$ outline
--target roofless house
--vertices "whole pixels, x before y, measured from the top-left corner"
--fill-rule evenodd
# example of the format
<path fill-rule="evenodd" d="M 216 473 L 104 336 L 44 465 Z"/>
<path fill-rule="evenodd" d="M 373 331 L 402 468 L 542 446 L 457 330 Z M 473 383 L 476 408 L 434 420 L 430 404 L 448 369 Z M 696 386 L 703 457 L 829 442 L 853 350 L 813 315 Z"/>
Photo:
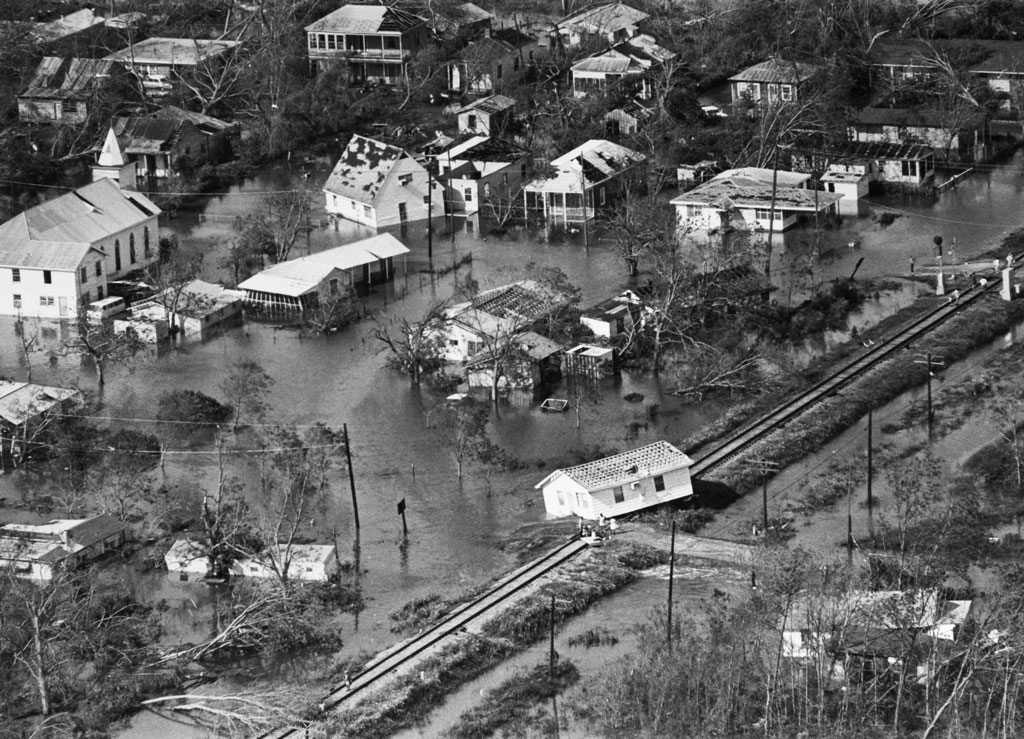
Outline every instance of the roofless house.
<path fill-rule="evenodd" d="M 374 237 L 274 265 L 242 282 L 238 287 L 245 292 L 246 307 L 274 313 L 285 312 L 303 312 L 341 297 L 347 289 L 365 287 L 392 279 L 395 271 L 394 258 L 409 253 L 409 249 L 391 234 L 381 234 Z"/>

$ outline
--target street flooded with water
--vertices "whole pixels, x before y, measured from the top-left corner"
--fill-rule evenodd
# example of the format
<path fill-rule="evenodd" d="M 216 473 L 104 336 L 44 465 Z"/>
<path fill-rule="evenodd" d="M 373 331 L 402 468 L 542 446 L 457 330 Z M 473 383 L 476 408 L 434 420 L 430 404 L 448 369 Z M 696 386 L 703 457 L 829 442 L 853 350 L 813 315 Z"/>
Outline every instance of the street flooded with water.
<path fill-rule="evenodd" d="M 428 264 L 426 224 L 414 224 L 396 233 L 412 251 L 393 283 L 378 286 L 363 300 L 370 318 L 328 337 L 300 338 L 297 332 L 251 322 L 203 342 L 188 340 L 147 352 L 129 369 L 114 367 L 109 371 L 102 413 L 113 426 L 151 429 L 160 393 L 186 387 L 217 397 L 226 367 L 240 359 L 255 359 L 274 379 L 268 423 L 348 425 L 361 526 L 357 537 L 347 476 L 341 468 L 331 478 L 331 498 L 326 515 L 310 523 L 317 539 L 337 542 L 343 559 L 358 559 L 366 610 L 345 622 L 343 656 L 380 649 L 394 641 L 389 614 L 414 597 L 435 593 L 450 595 L 490 579 L 514 564 L 501 545 L 519 527 L 544 519 L 543 506 L 533 486 L 555 467 L 576 463 L 583 454 L 621 450 L 663 439 L 676 443 L 717 419 L 726 407 L 725 401 L 689 404 L 671 394 L 671 380 L 633 371 L 604 380 L 580 399 L 579 423 L 575 413 L 545 414 L 538 409 L 540 399 L 522 394 L 501 405 L 489 428 L 491 438 L 525 465 L 514 472 L 497 472 L 469 464 L 462 479 L 437 429 L 430 428 L 428 409 L 439 401 L 434 390 L 411 388 L 408 378 L 385 368 L 379 345 L 371 338 L 372 317 L 387 312 L 416 318 L 434 301 L 450 296 L 457 281 L 469 273 L 484 288 L 523 278 L 527 264 L 560 267 L 582 291 L 582 305 L 592 304 L 648 278 L 644 273 L 631 280 L 612 243 L 593 233 L 586 249 L 579 234 L 546 236 L 543 232 L 520 230 L 497 237 L 473 220 L 457 218 L 454 224 L 436 221 L 432 248 L 434 266 L 447 265 L 472 252 L 472 264 L 439 278 L 422 271 Z M 956 260 L 991 249 L 1018 224 L 1024 172 L 1019 152 L 1008 164 L 972 175 L 934 202 L 895 196 L 870 201 L 900 214 L 890 226 L 880 226 L 872 216 L 846 217 L 840 227 L 822 231 L 821 258 L 813 263 L 810 288 L 799 260 L 816 241 L 812 230 L 802 227 L 777 236 L 773 272 L 779 295 L 797 299 L 814 285 L 851 274 L 860 259 L 859 277 L 903 276 L 911 256 L 923 263 L 933 252 L 932 236 L 942 234 L 948 247 L 956 240 Z M 333 162 L 318 161 L 294 168 L 278 165 L 161 223 L 163 231 L 204 252 L 203 278 L 216 281 L 229 277 L 221 261 L 236 233 L 235 220 L 260 210 L 261 193 L 307 181 L 316 195 Z M 137 587 L 146 597 L 168 601 L 168 625 L 175 642 L 207 627 L 199 615 L 211 596 L 205 585 L 172 581 L 160 571 L 139 576 Z M 55 322 L 38 326 L 44 350 L 31 356 L 34 382 L 96 389 L 95 371 L 58 349 L 70 329 Z M 216 453 L 207 449 L 185 449 L 170 452 L 160 482 L 184 497 L 216 476 Z M 312 230 L 294 255 L 330 248 L 372 235 L 369 230 L 346 222 L 330 223 L 317 197 Z M 27 371 L 11 318 L 0 316 L 0 375 L 23 381 Z M 908 284 L 867 303 L 851 326 L 863 327 L 908 304 L 921 287 Z M 44 493 L 37 478 L 17 473 L 0 476 L 0 496 L 16 503 Z M 841 341 L 845 333 L 836 332 L 797 350 L 808 355 Z M 157 730 L 142 718 L 146 737 L 181 736 L 171 724 Z M 410 532 L 406 540 L 395 504 L 405 499 Z M 562 384 L 550 390 L 556 398 L 570 395 Z M 23 517 L 34 515 L 22 507 L 3 512 Z"/>

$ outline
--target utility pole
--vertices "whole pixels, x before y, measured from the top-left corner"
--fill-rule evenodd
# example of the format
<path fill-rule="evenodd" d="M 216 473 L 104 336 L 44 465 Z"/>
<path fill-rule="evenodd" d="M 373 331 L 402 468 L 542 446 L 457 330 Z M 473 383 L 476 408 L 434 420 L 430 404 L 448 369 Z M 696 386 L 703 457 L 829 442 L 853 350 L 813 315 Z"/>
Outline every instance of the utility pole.
<path fill-rule="evenodd" d="M 871 512 L 873 501 L 872 491 L 873 477 L 873 446 L 872 442 L 873 428 L 873 409 L 869 408 L 868 421 L 867 446 L 867 502 L 869 513 Z"/>
<path fill-rule="evenodd" d="M 931 442 L 933 437 L 933 424 L 934 420 L 932 396 L 932 367 L 943 368 L 945 359 L 941 357 L 934 358 L 930 352 L 924 355 L 924 359 L 919 358 L 923 355 L 918 355 L 918 358 L 914 360 L 914 364 L 925 364 L 927 373 L 927 419 L 928 441 Z"/>
<path fill-rule="evenodd" d="M 675 519 L 672 522 L 671 535 L 668 592 L 667 627 L 667 643 L 670 651 L 672 647 L 672 627 L 673 593 L 674 572 L 675 550 L 676 526 Z"/>
<path fill-rule="evenodd" d="M 428 267 L 432 269 L 433 238 L 432 217 L 432 202 L 433 178 L 431 169 L 432 167 L 431 162 L 428 162 L 426 169 L 428 177 L 427 210 L 427 232 L 428 254 Z"/>
<path fill-rule="evenodd" d="M 343 425 L 343 432 L 345 448 L 346 462 L 348 470 L 353 507 L 354 521 L 357 538 L 360 530 L 360 523 L 358 510 L 358 506 L 352 461 L 350 443 L 350 438 L 347 429 L 347 423 Z"/>
<path fill-rule="evenodd" d="M 584 242 L 585 249 L 589 249 L 589 234 L 587 218 L 587 196 L 586 181 L 584 169 L 585 161 L 582 152 L 580 155 L 580 166 L 581 196 Z"/>
<path fill-rule="evenodd" d="M 772 181 L 772 186 L 769 213 L 769 224 L 767 244 L 767 256 L 765 270 L 766 281 L 770 286 L 771 276 L 772 240 L 773 238 L 777 191 L 779 145 L 777 139 L 774 146 Z"/>
<path fill-rule="evenodd" d="M 550 679 L 553 681 L 555 677 L 555 665 L 557 658 L 555 647 L 555 594 L 551 593 L 550 618 L 550 636 L 549 663 Z"/>

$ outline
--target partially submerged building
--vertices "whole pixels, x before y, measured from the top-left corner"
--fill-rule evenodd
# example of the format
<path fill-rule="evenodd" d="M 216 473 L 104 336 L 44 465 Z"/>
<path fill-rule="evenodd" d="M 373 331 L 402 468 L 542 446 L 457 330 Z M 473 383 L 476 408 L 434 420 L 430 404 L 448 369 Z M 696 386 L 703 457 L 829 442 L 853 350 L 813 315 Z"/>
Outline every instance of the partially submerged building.
<path fill-rule="evenodd" d="M 279 563 L 286 557 L 290 560 L 286 576 L 291 580 L 326 582 L 333 578 L 339 570 L 337 548 L 332 544 L 294 544 L 286 553 L 283 546 L 274 559 Z M 200 581 L 209 575 L 209 558 L 205 547 L 193 539 L 179 539 L 173 543 L 164 556 L 164 563 L 169 573 L 175 573 L 181 581 Z M 229 575 L 262 578 L 278 578 L 270 556 L 251 557 L 241 557 L 233 560 L 228 567 Z"/>
<path fill-rule="evenodd" d="M 838 203 L 843 196 L 839 193 L 807 189 L 811 179 L 809 174 L 748 167 L 724 171 L 703 184 L 672 199 L 671 203 L 676 207 L 678 224 L 684 229 L 711 230 L 733 227 L 781 232 L 795 225 L 803 217 L 838 215 Z"/>
<path fill-rule="evenodd" d="M 326 210 L 330 214 L 375 228 L 398 225 L 444 214 L 444 189 L 412 155 L 397 147 L 356 134 L 348 143 L 323 188 L 326 200 Z"/>
<path fill-rule="evenodd" d="M 607 518 L 619 516 L 656 505 L 690 497 L 693 493 L 689 469 L 693 462 L 687 455 L 666 441 L 659 442 L 574 467 L 555 470 L 534 487 L 542 491 L 546 512 L 553 517 L 575 516 L 594 521 L 602 514 Z"/>
<path fill-rule="evenodd" d="M 509 206 L 513 201 L 520 202 L 522 189 L 532 157 L 529 151 L 517 145 L 484 136 L 475 136 L 450 148 L 443 155 L 437 157 L 438 169 L 438 179 L 448 185 L 450 210 L 466 214 L 477 212 L 489 201 L 492 205 Z"/>
<path fill-rule="evenodd" d="M 244 291 L 227 289 L 220 285 L 199 280 L 193 280 L 179 289 L 169 288 L 162 294 L 132 306 L 130 325 L 140 321 L 146 321 L 158 326 L 163 323 L 172 332 L 180 332 L 186 336 L 208 337 L 213 332 L 241 322 L 245 295 Z M 160 340 L 162 332 L 153 332 L 154 340 Z"/>
<path fill-rule="evenodd" d="M 0 567 L 9 568 L 16 577 L 45 582 L 50 581 L 61 568 L 71 569 L 123 546 L 128 537 L 128 526 L 106 514 L 84 519 L 54 520 L 42 525 L 10 524 L 0 527 Z"/>
<path fill-rule="evenodd" d="M 40 123 L 79 124 L 86 120 L 98 89 L 118 71 L 124 74 L 111 60 L 101 59 L 69 58 L 47 56 L 42 59 L 27 87 L 17 97 L 19 120 L 23 122 Z"/>
<path fill-rule="evenodd" d="M 308 57 L 311 63 L 321 69 L 332 63 L 347 65 L 353 80 L 360 82 L 374 82 L 393 84 L 404 78 L 414 55 L 428 43 L 428 29 L 424 19 L 395 7 L 365 4 L 346 4 L 306 27 Z"/>
<path fill-rule="evenodd" d="M 59 413 L 81 404 L 81 395 L 77 389 L 41 385 L 27 382 L 18 382 L 0 379 L 0 458 L 7 456 L 15 458 L 22 456 L 27 450 L 26 445 L 33 435 L 35 429 L 42 425 L 52 413 Z M 4 467 L 0 460 L 0 468 Z"/>
<path fill-rule="evenodd" d="M 245 306 L 262 310 L 303 312 L 338 299 L 351 288 L 367 286 L 392 279 L 395 271 L 394 259 L 409 253 L 409 249 L 391 234 L 381 234 L 360 241 L 273 265 L 239 284 L 239 289 L 245 292 Z"/>

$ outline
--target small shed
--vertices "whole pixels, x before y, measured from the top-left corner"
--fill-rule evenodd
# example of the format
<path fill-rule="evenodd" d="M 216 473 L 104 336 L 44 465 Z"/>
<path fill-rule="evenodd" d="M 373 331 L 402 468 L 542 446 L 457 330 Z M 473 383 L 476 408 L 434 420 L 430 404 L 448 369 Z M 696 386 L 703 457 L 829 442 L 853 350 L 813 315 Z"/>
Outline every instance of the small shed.
<path fill-rule="evenodd" d="M 687 498 L 693 495 L 690 468 L 692 461 L 687 455 L 665 440 L 653 444 L 573 467 L 555 470 L 534 487 L 542 491 L 546 512 L 553 517 L 576 516 L 594 521 L 602 514 L 606 517 L 615 517 L 671 501 Z"/>
<path fill-rule="evenodd" d="M 610 339 L 632 330 L 640 310 L 640 299 L 632 290 L 627 290 L 622 293 L 583 310 L 580 315 L 581 324 L 587 328 L 596 336 Z"/>
<path fill-rule="evenodd" d="M 562 360 L 562 367 L 565 375 L 584 376 L 595 376 L 615 374 L 617 369 L 616 352 L 613 347 L 580 344 L 565 351 Z"/>
<path fill-rule="evenodd" d="M 499 388 L 534 389 L 546 380 L 560 375 L 560 356 L 563 346 L 533 331 L 527 331 L 514 338 L 515 348 L 510 357 L 503 361 L 503 376 L 499 378 Z M 467 382 L 470 387 L 493 387 L 494 373 L 492 355 L 485 352 L 469 358 L 466 367 Z"/>
<path fill-rule="evenodd" d="M 481 98 L 464 106 L 456 111 L 459 134 L 473 134 L 487 136 L 501 136 L 509 130 L 514 117 L 515 99 L 499 94 Z"/>

